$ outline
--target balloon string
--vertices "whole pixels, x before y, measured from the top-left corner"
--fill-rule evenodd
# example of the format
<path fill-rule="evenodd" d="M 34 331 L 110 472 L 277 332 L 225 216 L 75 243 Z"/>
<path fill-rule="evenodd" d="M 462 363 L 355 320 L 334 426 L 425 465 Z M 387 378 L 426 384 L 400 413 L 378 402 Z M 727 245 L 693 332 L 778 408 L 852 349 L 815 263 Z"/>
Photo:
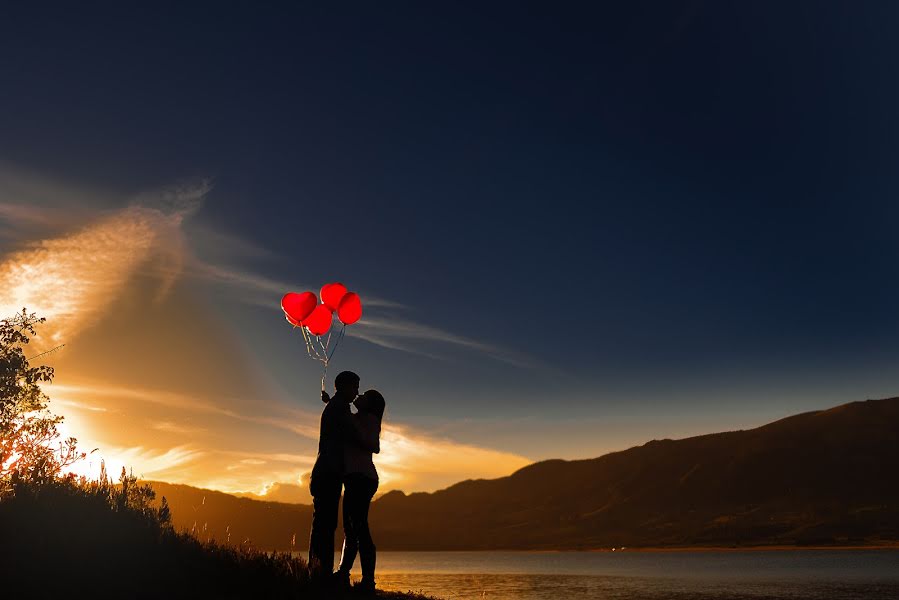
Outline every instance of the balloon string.
<path fill-rule="evenodd" d="M 322 353 L 320 356 L 320 360 L 322 360 L 327 366 L 327 347 L 322 343 L 321 336 L 317 336 L 317 340 L 322 351 Z"/>
<path fill-rule="evenodd" d="M 314 343 L 312 343 L 312 349 L 314 354 L 314 358 L 321 361 L 323 359 L 319 350 L 315 343 L 316 341 L 320 346 L 320 340 L 318 336 L 314 336 Z"/>
<path fill-rule="evenodd" d="M 323 368 L 321 382 L 321 386 L 323 393 L 325 390 L 325 383 L 329 361 L 329 357 L 328 355 L 327 348 L 330 344 L 330 340 L 331 336 L 329 332 L 327 340 L 324 344 L 322 343 L 321 336 L 317 336 L 317 340 L 322 348 L 323 353 L 323 357 L 320 359 L 323 364 Z"/>
<path fill-rule="evenodd" d="M 306 346 L 307 352 L 311 358 L 312 355 L 311 346 L 306 330 L 305 326 L 300 325 L 301 332 L 304 338 Z"/>
<path fill-rule="evenodd" d="M 325 360 L 313 343 L 311 337 L 312 339 L 312 333 L 307 334 L 306 328 L 304 326 L 300 326 L 306 345 L 308 355 L 312 358 L 316 360 L 323 361 Z M 320 336 L 315 336 L 318 341 L 320 342 Z"/>
<path fill-rule="evenodd" d="M 344 336 L 346 328 L 346 325 L 344 324 L 336 340 L 334 348 L 331 351 L 328 357 L 329 362 L 335 352 L 340 343 Z"/>
<path fill-rule="evenodd" d="M 313 336 L 303 325 L 299 326 L 305 342 L 308 356 L 323 363 L 323 371 L 321 381 L 321 389 L 325 392 L 325 384 L 329 363 L 341 341 L 345 335 L 346 326 L 344 323 L 337 337 L 333 348 L 329 351 L 331 339 L 333 331 L 329 332 L 325 341 L 323 343 L 320 335 Z M 293 328 L 298 328 L 295 324 Z M 316 348 L 316 341 L 318 345 Z"/>

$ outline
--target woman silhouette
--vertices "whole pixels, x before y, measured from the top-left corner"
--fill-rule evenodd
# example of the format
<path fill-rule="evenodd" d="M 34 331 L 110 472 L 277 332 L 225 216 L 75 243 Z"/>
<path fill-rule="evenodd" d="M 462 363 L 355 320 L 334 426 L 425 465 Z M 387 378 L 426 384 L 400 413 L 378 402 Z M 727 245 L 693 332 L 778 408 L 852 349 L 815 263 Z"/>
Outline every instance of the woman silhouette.
<path fill-rule="evenodd" d="M 349 585 L 349 575 L 358 551 L 362 570 L 362 579 L 359 585 L 363 591 L 373 591 L 375 587 L 374 576 L 376 557 L 376 549 L 371 536 L 368 521 L 368 514 L 371 501 L 378 487 L 378 475 L 371 455 L 380 451 L 379 438 L 385 405 L 384 397 L 375 390 L 368 390 L 354 401 L 358 413 L 351 415 L 353 431 L 347 438 L 344 450 L 345 475 L 344 480 L 343 523 L 345 536 L 340 564 L 337 573 L 339 580 Z"/>

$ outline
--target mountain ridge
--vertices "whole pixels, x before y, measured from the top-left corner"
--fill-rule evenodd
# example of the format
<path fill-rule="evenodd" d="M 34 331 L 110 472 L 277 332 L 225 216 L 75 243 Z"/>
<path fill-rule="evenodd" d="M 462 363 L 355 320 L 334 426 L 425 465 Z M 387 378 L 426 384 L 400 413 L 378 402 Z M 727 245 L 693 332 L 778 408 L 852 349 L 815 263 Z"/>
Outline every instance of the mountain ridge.
<path fill-rule="evenodd" d="M 899 484 L 886 474 L 899 470 L 899 398 L 851 402 L 827 409 L 792 415 L 755 428 L 705 434 L 676 440 L 663 439 L 593 458 L 572 460 L 550 459 L 530 464 L 502 478 L 465 480 L 433 492 L 387 492 L 372 503 L 371 522 L 380 548 L 402 550 L 543 549 L 582 549 L 618 546 L 746 545 L 871 543 L 899 539 Z M 253 522 L 239 535 L 282 550 L 285 538 L 294 540 L 294 548 L 304 547 L 311 515 L 311 506 L 263 502 L 260 506 L 247 504 L 215 514 L 215 527 L 220 528 L 222 517 Z M 178 525 L 184 501 L 168 498 Z"/>

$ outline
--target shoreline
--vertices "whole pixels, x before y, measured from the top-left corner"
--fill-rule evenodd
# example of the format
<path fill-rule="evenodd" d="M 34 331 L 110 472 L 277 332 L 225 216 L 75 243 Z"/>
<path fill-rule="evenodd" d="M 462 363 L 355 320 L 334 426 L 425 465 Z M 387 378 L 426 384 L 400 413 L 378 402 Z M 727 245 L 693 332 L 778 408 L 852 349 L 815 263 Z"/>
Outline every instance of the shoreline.
<path fill-rule="evenodd" d="M 772 544 L 737 546 L 685 546 L 669 547 L 665 546 L 651 547 L 627 547 L 592 549 L 584 551 L 591 552 L 624 552 L 666 553 L 689 552 L 755 552 L 778 551 L 797 551 L 808 550 L 821 551 L 888 550 L 899 550 L 899 542 L 882 542 L 874 544 L 862 544 L 828 545 L 823 544 L 807 545 L 785 544 Z"/>
<path fill-rule="evenodd" d="M 584 549 L 494 549 L 444 550 L 401 550 L 385 549 L 378 552 L 391 553 L 481 553 L 565 553 L 690 553 L 764 552 L 823 551 L 899 550 L 899 541 L 894 542 L 882 542 L 873 544 L 833 545 L 776 545 L 772 544 L 764 545 L 730 546 L 679 546 L 673 547 L 661 546 L 600 548 Z M 294 551 L 293 554 L 302 554 L 302 551 Z M 285 552 L 283 551 L 267 551 L 271 552 Z"/>

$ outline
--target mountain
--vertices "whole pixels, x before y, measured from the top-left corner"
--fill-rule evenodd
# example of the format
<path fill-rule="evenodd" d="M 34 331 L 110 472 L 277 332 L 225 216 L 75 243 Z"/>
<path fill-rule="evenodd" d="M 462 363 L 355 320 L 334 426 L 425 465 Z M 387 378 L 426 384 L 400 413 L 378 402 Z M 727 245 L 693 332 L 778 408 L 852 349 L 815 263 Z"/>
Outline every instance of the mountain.
<path fill-rule="evenodd" d="M 311 526 L 312 506 L 306 505 L 262 501 L 239 497 L 216 491 L 155 481 L 148 481 L 157 494 L 156 501 L 160 502 L 165 497 L 171 510 L 172 521 L 176 529 L 192 531 L 201 539 L 213 539 L 219 542 L 235 544 L 248 544 L 256 547 L 275 550 L 308 549 L 308 538 Z"/>
<path fill-rule="evenodd" d="M 641 446 L 591 459 L 574 461 L 550 460 L 532 464 L 509 476 L 492 480 L 468 480 L 433 493 L 389 492 L 371 504 L 371 523 L 379 548 L 398 550 L 526 549 L 577 549 L 639 546 L 869 543 L 882 540 L 899 540 L 899 420 L 899 398 L 848 403 L 828 410 L 798 414 L 755 429 L 705 435 L 678 440 L 654 440 Z M 284 540 L 296 531 L 298 549 L 306 548 L 311 507 L 220 498 L 216 522 L 231 521 L 233 534 L 239 521 L 246 521 L 247 535 L 262 544 L 264 540 Z M 169 497 L 176 523 L 185 521 L 180 499 Z"/>

